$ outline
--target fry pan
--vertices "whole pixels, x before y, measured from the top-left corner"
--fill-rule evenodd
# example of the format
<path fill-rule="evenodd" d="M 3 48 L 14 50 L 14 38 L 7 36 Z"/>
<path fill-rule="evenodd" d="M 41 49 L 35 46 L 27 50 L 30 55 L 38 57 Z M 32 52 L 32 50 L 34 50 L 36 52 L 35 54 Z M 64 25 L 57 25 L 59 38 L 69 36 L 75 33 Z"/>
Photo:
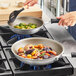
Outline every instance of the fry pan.
<path fill-rule="evenodd" d="M 15 21 L 10 23 L 8 20 L 8 24 L 11 30 L 16 33 L 19 34 L 33 34 L 39 31 L 44 25 L 43 20 L 42 20 L 39 18 L 28 16 L 25 16 L 21 17 L 17 17 Z M 25 30 L 21 29 L 14 28 L 15 24 L 16 25 L 20 23 L 27 23 L 25 24 L 32 23 L 37 24 L 37 28 L 33 29 L 23 29 Z M 51 19 L 50 23 L 51 22 L 52 23 L 56 23 L 60 20 L 55 19 Z"/>
<path fill-rule="evenodd" d="M 50 64 L 58 60 L 60 56 L 61 57 L 63 53 L 63 46 L 58 42 L 57 41 L 46 38 L 38 37 L 31 37 L 33 38 L 28 38 L 20 40 L 16 42 L 12 45 L 11 50 L 17 59 L 24 63 L 31 65 L 45 65 Z M 53 50 L 57 52 L 57 56 L 55 56 L 51 58 L 41 60 L 39 59 L 33 59 L 23 58 L 17 55 L 17 50 L 21 47 L 23 47 L 28 44 L 32 44 L 35 45 L 39 44 L 43 44 L 43 45 L 51 47 Z"/>

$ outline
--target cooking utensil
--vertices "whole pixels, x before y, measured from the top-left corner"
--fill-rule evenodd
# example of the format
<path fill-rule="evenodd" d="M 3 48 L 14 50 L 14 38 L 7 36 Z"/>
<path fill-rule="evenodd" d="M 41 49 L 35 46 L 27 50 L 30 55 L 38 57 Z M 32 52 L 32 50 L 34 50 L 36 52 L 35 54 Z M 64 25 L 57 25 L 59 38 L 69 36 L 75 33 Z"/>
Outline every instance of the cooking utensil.
<path fill-rule="evenodd" d="M 20 40 L 16 42 L 12 45 L 11 50 L 18 60 L 19 60 L 24 63 L 31 65 L 46 65 L 54 62 L 58 60 L 58 58 L 62 55 L 63 51 L 63 49 L 62 45 L 58 42 L 57 41 L 46 38 L 34 37 L 30 38 L 28 38 Z M 57 56 L 50 58 L 41 60 L 35 59 L 33 59 L 23 58 L 17 55 L 17 50 L 21 47 L 23 47 L 28 44 L 34 44 L 32 45 L 42 44 L 46 46 L 52 47 L 53 50 L 57 52 Z"/>
<path fill-rule="evenodd" d="M 45 24 L 42 22 L 44 21 L 39 18 L 28 16 L 22 16 L 24 17 L 19 17 L 12 23 L 8 23 L 11 30 L 16 33 L 19 34 L 33 34 L 39 31 Z M 27 23 L 25 24 L 32 23 L 37 24 L 37 28 L 33 29 L 18 29 L 13 27 L 18 24 L 20 23 Z M 51 19 L 50 23 L 51 21 L 51 23 L 55 23 L 59 21 L 58 19 Z"/>
<path fill-rule="evenodd" d="M 8 23 L 10 23 L 14 22 L 19 13 L 23 11 L 25 9 L 23 8 L 19 9 L 21 10 L 16 10 L 14 11 L 10 14 Z"/>

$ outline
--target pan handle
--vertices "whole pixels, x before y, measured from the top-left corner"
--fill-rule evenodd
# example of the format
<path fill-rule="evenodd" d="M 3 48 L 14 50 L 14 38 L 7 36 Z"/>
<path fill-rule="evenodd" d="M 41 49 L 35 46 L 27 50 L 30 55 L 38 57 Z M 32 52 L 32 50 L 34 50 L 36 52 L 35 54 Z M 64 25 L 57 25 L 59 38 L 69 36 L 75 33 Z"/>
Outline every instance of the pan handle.
<path fill-rule="evenodd" d="M 71 57 L 76 57 L 76 52 L 72 52 L 71 55 Z"/>
<path fill-rule="evenodd" d="M 58 23 L 60 20 L 61 19 L 51 19 L 51 23 Z"/>

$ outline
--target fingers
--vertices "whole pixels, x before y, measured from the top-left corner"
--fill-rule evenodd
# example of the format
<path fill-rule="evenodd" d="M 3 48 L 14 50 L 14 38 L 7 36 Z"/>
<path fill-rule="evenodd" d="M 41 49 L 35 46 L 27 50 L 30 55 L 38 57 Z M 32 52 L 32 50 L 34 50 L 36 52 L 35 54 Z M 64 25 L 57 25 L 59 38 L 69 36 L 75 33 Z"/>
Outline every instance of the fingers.
<path fill-rule="evenodd" d="M 30 4 L 30 6 L 32 6 L 38 2 L 33 0 Z"/>
<path fill-rule="evenodd" d="M 60 25 L 64 25 L 64 19 L 60 19 L 59 23 L 58 24 Z"/>
<path fill-rule="evenodd" d="M 38 3 L 38 0 L 26 0 L 25 4 L 23 4 L 28 6 L 29 9 L 29 6 L 32 6 Z"/>
<path fill-rule="evenodd" d="M 64 26 L 74 26 L 76 22 L 72 20 L 68 21 L 70 20 L 67 20 L 61 19 L 58 24 Z"/>
<path fill-rule="evenodd" d="M 29 9 L 29 5 L 27 5 L 27 9 Z"/>
<path fill-rule="evenodd" d="M 57 17 L 57 19 L 61 19 L 63 16 L 63 15 L 59 17 Z"/>
<path fill-rule="evenodd" d="M 74 26 L 76 22 L 76 20 L 68 18 L 61 18 L 58 24 L 61 26 L 61 25 L 64 26 Z"/>
<path fill-rule="evenodd" d="M 27 5 L 32 1 L 34 0 L 32 0 L 26 0 L 25 4 L 23 5 Z"/>
<path fill-rule="evenodd" d="M 64 26 L 74 26 L 76 23 L 76 11 L 74 12 L 67 13 L 59 17 L 56 18 L 61 20 L 59 22 L 58 24 Z"/>

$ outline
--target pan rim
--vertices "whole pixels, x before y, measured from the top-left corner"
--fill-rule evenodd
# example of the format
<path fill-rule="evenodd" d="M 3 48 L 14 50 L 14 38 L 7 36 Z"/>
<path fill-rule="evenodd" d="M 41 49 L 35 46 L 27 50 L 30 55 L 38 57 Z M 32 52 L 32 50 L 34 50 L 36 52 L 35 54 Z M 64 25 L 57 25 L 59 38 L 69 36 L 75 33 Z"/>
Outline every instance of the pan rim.
<path fill-rule="evenodd" d="M 11 50 L 15 56 L 19 57 L 19 58 L 28 60 L 33 61 L 44 61 L 50 59 L 55 58 L 55 59 L 60 57 L 60 55 L 61 57 L 64 52 L 64 49 L 61 43 L 55 40 L 50 39 L 41 37 L 33 37 L 31 38 L 25 38 L 18 41 L 17 41 L 12 45 Z M 31 39 L 45 39 L 50 40 L 61 46 L 62 50 L 62 51 L 59 55 L 46 59 L 41 59 L 43 60 L 38 59 L 34 59 L 24 58 L 17 55 L 13 50 L 13 46 L 17 43 L 24 40 L 30 40 Z"/>

